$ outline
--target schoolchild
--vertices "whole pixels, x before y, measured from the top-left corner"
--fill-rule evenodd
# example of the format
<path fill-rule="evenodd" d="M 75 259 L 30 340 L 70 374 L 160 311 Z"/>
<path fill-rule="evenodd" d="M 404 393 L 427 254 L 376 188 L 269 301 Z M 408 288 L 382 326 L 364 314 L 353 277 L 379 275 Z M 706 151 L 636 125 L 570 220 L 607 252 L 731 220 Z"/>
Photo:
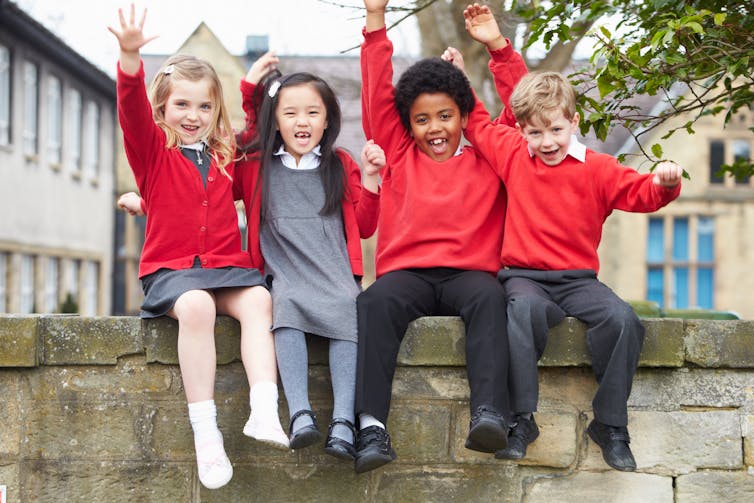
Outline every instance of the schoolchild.
<path fill-rule="evenodd" d="M 108 28 L 118 39 L 120 51 L 117 79 L 117 107 L 127 157 L 149 213 L 139 271 L 145 296 L 140 316 L 150 318 L 166 315 L 178 319 L 178 357 L 193 431 L 199 480 L 206 487 L 212 489 L 225 485 L 232 477 L 233 469 L 224 449 L 223 438 L 216 421 L 216 409 L 213 397 L 216 366 L 214 331 L 216 314 L 227 314 L 239 320 L 241 327 L 241 352 L 251 390 L 251 413 L 249 421 L 263 435 L 260 439 L 287 447 L 287 438 L 282 430 L 277 413 L 277 393 L 274 342 L 270 332 L 271 300 L 260 271 L 252 267 L 248 254 L 242 250 L 232 192 L 234 141 L 223 102 L 220 82 L 210 64 L 196 58 L 178 55 L 169 58 L 157 73 L 147 98 L 139 49 L 154 38 L 143 35 L 146 10 L 137 24 L 133 3 L 127 18 L 119 8 L 120 29 Z"/>
<path fill-rule="evenodd" d="M 462 131 L 475 98 L 462 71 L 440 58 L 421 60 L 405 71 L 394 88 L 392 81 L 392 45 L 386 35 L 385 18 L 386 0 L 365 0 L 366 24 L 361 52 L 362 88 L 362 120 L 365 133 L 385 150 L 387 166 L 382 177 L 376 252 L 376 281 L 357 298 L 359 334 L 356 398 L 356 412 L 359 418 L 355 467 L 357 474 L 372 470 L 397 458 L 386 428 L 398 350 L 409 322 L 425 315 L 460 315 L 465 324 L 467 371 L 470 388 L 470 423 L 466 448 L 492 453 L 506 446 L 507 425 L 503 415 L 508 413 L 507 395 L 508 351 L 503 291 L 493 274 L 498 270 L 505 209 L 505 190 L 486 162 L 470 147 L 461 147 Z"/>
<path fill-rule="evenodd" d="M 498 276 L 506 291 L 511 361 L 511 407 L 517 415 L 505 449 L 496 452 L 496 458 L 523 459 L 528 445 L 537 438 L 539 431 L 532 413 L 537 410 L 538 393 L 537 362 L 545 348 L 549 328 L 571 315 L 587 324 L 587 342 L 598 387 L 592 403 L 594 416 L 586 431 L 601 449 L 603 457 L 609 466 L 622 471 L 635 471 L 636 463 L 629 446 L 627 404 L 644 337 L 644 327 L 630 306 L 598 279 L 599 263 L 597 251 L 604 221 L 615 210 L 652 213 L 675 199 L 680 194 L 682 169 L 672 162 L 660 162 L 652 173 L 642 174 L 617 162 L 613 157 L 590 150 L 576 140 L 579 120 L 574 87 L 561 74 L 553 72 L 538 72 L 523 76 L 510 97 L 510 106 L 516 121 L 515 127 L 493 123 L 479 101 L 470 115 L 466 135 L 493 167 L 508 190 L 508 207 Z M 464 10 L 465 24 L 472 38 L 490 47 L 503 38 L 488 7 L 475 4 Z M 505 61 L 498 61 L 497 68 L 505 68 Z M 507 79 L 504 71 L 495 78 Z"/>
<path fill-rule="evenodd" d="M 247 213 L 249 248 L 252 259 L 270 278 L 273 303 L 273 330 L 279 370 L 288 404 L 290 417 L 290 448 L 300 449 L 320 442 L 322 437 L 308 395 L 307 336 L 329 339 L 329 362 L 334 400 L 333 413 L 325 444 L 326 453 L 345 460 L 354 460 L 354 399 L 357 346 L 356 296 L 361 292 L 360 280 L 363 275 L 361 239 L 371 236 L 376 229 L 379 210 L 379 171 L 386 165 L 382 148 L 369 141 L 362 150 L 363 180 L 359 166 L 346 151 L 335 147 L 341 124 L 341 112 L 336 95 L 325 81 L 309 73 L 281 74 L 275 70 L 260 79 L 260 68 L 270 67 L 268 54 L 252 66 L 241 86 L 247 117 L 247 129 L 258 129 L 258 137 L 247 149 L 248 161 L 239 163 L 234 184 L 237 196 L 243 197 Z M 262 97 L 258 112 L 254 106 L 261 91 Z"/>

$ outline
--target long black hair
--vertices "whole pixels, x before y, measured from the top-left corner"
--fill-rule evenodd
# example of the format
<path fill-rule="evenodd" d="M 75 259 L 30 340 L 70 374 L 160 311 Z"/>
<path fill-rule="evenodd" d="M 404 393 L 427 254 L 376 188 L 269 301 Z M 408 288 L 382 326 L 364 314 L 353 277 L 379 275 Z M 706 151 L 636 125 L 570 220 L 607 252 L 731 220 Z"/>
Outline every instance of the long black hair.
<path fill-rule="evenodd" d="M 269 197 L 269 174 L 272 164 L 273 156 L 283 144 L 282 138 L 278 130 L 275 114 L 278 104 L 281 90 L 291 86 L 310 85 L 318 92 L 325 106 L 327 125 L 320 142 L 320 175 L 325 194 L 325 201 L 319 215 L 329 215 L 341 210 L 346 188 L 343 163 L 337 154 L 335 143 L 341 128 L 341 112 L 338 100 L 334 92 L 324 80 L 312 74 L 303 72 L 281 75 L 278 71 L 274 70 L 265 76 L 255 90 L 253 100 L 257 120 L 256 127 L 257 133 L 255 139 L 248 145 L 241 147 L 253 158 L 258 158 L 260 162 L 260 179 L 262 183 L 262 217 L 264 218 Z"/>

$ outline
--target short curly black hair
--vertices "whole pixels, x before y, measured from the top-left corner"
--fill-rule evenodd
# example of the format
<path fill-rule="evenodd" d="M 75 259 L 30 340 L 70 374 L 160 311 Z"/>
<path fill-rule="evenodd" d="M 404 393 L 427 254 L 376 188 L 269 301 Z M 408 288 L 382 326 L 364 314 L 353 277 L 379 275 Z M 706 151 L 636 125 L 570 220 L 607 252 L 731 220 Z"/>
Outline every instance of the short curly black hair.
<path fill-rule="evenodd" d="M 395 105 L 405 129 L 410 130 L 410 121 L 409 112 L 410 108 L 419 95 L 426 93 L 444 93 L 450 96 L 457 104 L 462 115 L 469 114 L 474 107 L 475 99 L 469 82 L 464 73 L 452 64 L 436 57 L 420 60 L 405 70 L 397 82 L 395 90 Z"/>

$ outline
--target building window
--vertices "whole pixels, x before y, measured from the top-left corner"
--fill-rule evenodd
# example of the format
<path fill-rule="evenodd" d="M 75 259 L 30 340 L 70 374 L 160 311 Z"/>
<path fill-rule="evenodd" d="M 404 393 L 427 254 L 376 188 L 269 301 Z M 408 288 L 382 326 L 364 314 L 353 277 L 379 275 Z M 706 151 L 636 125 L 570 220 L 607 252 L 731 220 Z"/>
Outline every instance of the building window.
<path fill-rule="evenodd" d="M 715 223 L 713 217 L 699 216 L 657 218 L 649 218 L 647 250 L 647 299 L 658 303 L 661 307 L 676 308 L 697 308 L 712 309 L 714 305 L 714 245 Z"/>
<path fill-rule="evenodd" d="M 81 313 L 90 316 L 95 316 L 98 310 L 99 288 L 99 264 L 96 262 L 87 262 L 86 267 L 85 290 L 85 306 Z"/>
<path fill-rule="evenodd" d="M 0 313 L 4 313 L 7 312 L 7 297 L 8 265 L 8 254 L 4 252 L 0 252 Z"/>
<path fill-rule="evenodd" d="M 735 162 L 739 161 L 748 163 L 751 159 L 751 147 L 748 140 L 736 139 L 731 141 L 731 147 L 733 155 L 733 161 Z M 748 176 L 741 178 L 736 178 L 736 183 L 742 185 L 748 185 L 750 177 Z"/>
<path fill-rule="evenodd" d="M 30 255 L 22 255 L 19 280 L 20 289 L 19 308 L 20 313 L 25 314 L 33 313 L 35 309 L 34 302 L 34 257 Z"/>
<path fill-rule="evenodd" d="M 59 276 L 59 259 L 53 257 L 49 257 L 46 262 L 45 279 L 44 302 L 45 300 L 44 312 L 56 312 L 58 308 Z"/>
<path fill-rule="evenodd" d="M 10 142 L 11 94 L 11 77 L 10 52 L 6 46 L 0 44 L 0 145 L 8 145 Z"/>
<path fill-rule="evenodd" d="M 97 179 L 99 169 L 99 133 L 100 129 L 99 124 L 99 109 L 96 103 L 92 102 L 88 102 L 86 106 L 84 129 L 83 147 L 83 151 L 84 172 L 87 179 Z"/>
<path fill-rule="evenodd" d="M 23 137 L 23 153 L 29 157 L 34 157 L 37 153 L 38 123 L 38 71 L 37 66 L 30 62 L 24 62 L 24 114 Z"/>
<path fill-rule="evenodd" d="M 716 140 L 710 142 L 710 179 L 709 177 L 710 184 L 724 184 L 724 176 L 720 171 L 725 161 L 725 147 L 724 142 Z"/>
<path fill-rule="evenodd" d="M 71 313 L 76 313 L 80 312 L 78 303 L 79 301 L 79 286 L 80 264 L 80 260 L 69 260 L 67 265 L 65 277 L 65 286 L 66 298 L 64 302 L 66 307 L 62 312 Z"/>
<path fill-rule="evenodd" d="M 47 154 L 48 162 L 52 165 L 60 165 L 61 161 L 62 137 L 62 133 L 63 127 L 62 123 L 63 111 L 61 82 L 58 78 L 50 77 L 48 81 L 48 100 L 47 109 L 48 113 L 47 150 Z"/>
<path fill-rule="evenodd" d="M 71 90 L 68 99 L 68 137 L 66 142 L 67 160 L 67 169 L 74 175 L 80 176 L 81 166 L 81 141 L 82 136 L 81 132 L 82 122 L 82 107 L 81 94 L 76 90 Z"/>

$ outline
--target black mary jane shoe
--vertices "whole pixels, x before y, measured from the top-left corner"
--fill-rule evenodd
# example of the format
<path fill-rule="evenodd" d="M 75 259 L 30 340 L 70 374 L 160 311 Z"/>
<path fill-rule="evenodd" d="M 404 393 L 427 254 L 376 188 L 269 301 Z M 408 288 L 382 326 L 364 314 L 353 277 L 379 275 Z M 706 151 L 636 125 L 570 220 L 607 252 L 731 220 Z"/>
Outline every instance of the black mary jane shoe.
<path fill-rule="evenodd" d="M 354 445 L 338 437 L 333 436 L 333 430 L 336 425 L 339 424 L 346 426 L 351 432 L 355 440 L 356 434 L 355 426 L 349 421 L 343 418 L 334 418 L 330 424 L 328 429 L 328 433 L 324 450 L 328 454 L 342 460 L 353 461 L 356 455 L 356 451 Z"/>
<path fill-rule="evenodd" d="M 322 435 L 318 428 L 318 423 L 313 411 L 304 409 L 297 412 L 291 417 L 289 429 L 290 433 L 290 448 L 295 450 L 307 447 L 315 444 L 321 441 Z M 293 424 L 297 418 L 305 414 L 311 417 L 313 424 L 302 427 L 293 432 L 292 430 Z"/>

